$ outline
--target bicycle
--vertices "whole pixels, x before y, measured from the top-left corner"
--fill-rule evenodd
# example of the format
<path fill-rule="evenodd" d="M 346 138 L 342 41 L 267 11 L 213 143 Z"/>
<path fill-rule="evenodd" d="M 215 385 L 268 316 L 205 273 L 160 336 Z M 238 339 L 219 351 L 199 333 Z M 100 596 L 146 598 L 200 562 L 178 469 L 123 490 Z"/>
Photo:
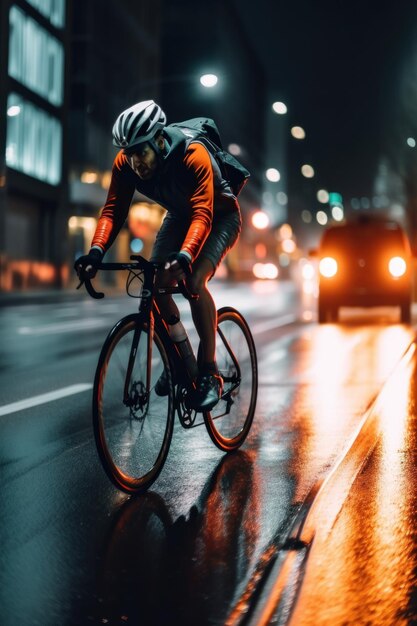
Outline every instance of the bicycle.
<path fill-rule="evenodd" d="M 223 451 L 230 452 L 240 447 L 249 433 L 256 408 L 258 377 L 256 349 L 249 327 L 241 313 L 232 307 L 224 307 L 218 310 L 218 322 L 216 340 L 217 365 L 224 384 L 221 400 L 210 412 L 203 412 L 203 421 L 197 419 L 197 411 L 193 409 L 191 400 L 195 383 L 176 344 L 171 337 L 155 301 L 157 290 L 159 295 L 180 293 L 189 300 L 198 296 L 190 293 L 182 280 L 176 287 L 156 288 L 155 275 L 161 264 L 151 262 L 138 255 L 131 255 L 131 263 L 100 263 L 98 270 L 128 270 L 126 285 L 127 294 L 140 299 L 138 312 L 125 316 L 114 325 L 104 342 L 99 358 L 94 381 L 93 396 L 93 422 L 95 439 L 100 460 L 107 475 L 116 487 L 130 494 L 143 492 L 157 479 L 166 461 L 172 437 L 175 413 L 186 430 L 204 424 L 214 444 Z M 168 395 L 160 396 L 155 393 L 155 385 L 165 368 L 168 381 Z M 95 298 L 104 298 L 104 293 L 96 292 L 89 278 L 84 278 L 78 288 L 84 283 L 89 294 Z M 131 293 L 135 279 L 139 280 L 138 296 Z"/>

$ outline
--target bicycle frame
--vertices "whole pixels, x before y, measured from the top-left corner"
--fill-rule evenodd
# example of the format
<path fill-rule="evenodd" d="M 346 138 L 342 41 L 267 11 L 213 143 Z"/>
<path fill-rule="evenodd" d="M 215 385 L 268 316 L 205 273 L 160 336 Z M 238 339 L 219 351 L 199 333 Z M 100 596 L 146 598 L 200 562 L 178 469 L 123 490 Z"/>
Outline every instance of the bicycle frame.
<path fill-rule="evenodd" d="M 130 382 L 141 334 L 143 328 L 148 328 L 147 339 L 147 364 L 145 400 L 146 403 L 150 392 L 152 354 L 152 342 L 155 326 L 166 350 L 171 363 L 180 374 L 181 379 L 187 380 L 187 374 L 181 357 L 175 345 L 170 336 L 155 299 L 155 281 L 156 273 L 161 264 L 151 262 L 138 255 L 132 255 L 131 258 L 135 263 L 101 263 L 97 268 L 101 270 L 114 270 L 143 271 L 143 285 L 140 298 L 139 311 L 131 316 L 135 321 L 135 330 L 130 352 L 124 387 L 123 403 L 127 406 L 131 405 L 133 401 L 130 397 L 129 390 Z M 179 286 L 159 288 L 158 294 L 165 295 L 180 293 L 189 300 L 197 298 L 196 294 L 191 294 L 183 282 Z M 96 292 L 89 279 L 85 279 L 85 285 L 88 292 L 93 298 L 100 299 L 104 297 L 104 293 Z"/>
<path fill-rule="evenodd" d="M 156 301 L 161 295 L 181 293 L 188 299 L 193 298 L 184 286 L 162 288 L 156 287 L 156 276 L 160 265 L 132 255 L 132 263 L 104 263 L 96 269 L 131 271 L 126 280 L 128 295 L 133 296 L 130 287 L 135 276 L 142 282 L 142 291 L 137 296 L 141 298 L 137 312 L 126 315 L 115 324 L 107 336 L 101 350 L 94 379 L 92 412 L 95 441 L 103 468 L 116 487 L 130 494 L 143 492 L 157 479 L 165 463 L 170 447 L 176 412 L 182 427 L 187 429 L 205 425 L 212 442 L 222 451 L 229 452 L 240 447 L 247 437 L 253 420 L 256 404 L 258 374 L 255 345 L 248 324 L 239 311 L 231 307 L 223 307 L 218 312 L 218 336 L 223 380 L 227 383 L 221 399 L 227 406 L 219 406 L 220 411 L 200 411 L 194 407 L 195 380 L 189 373 L 178 346 L 173 340 Z M 168 375 L 168 394 L 160 393 L 155 381 L 162 381 L 161 374 L 164 370 Z M 88 293 L 95 298 L 103 298 L 104 294 L 96 292 L 87 275 L 84 281 Z M 249 370 L 239 363 L 241 348 L 245 364 L 249 364 Z M 243 380 L 247 384 L 242 395 L 238 393 Z M 234 327 L 238 329 L 236 348 Z M 200 412 L 202 420 L 196 419 Z M 230 414 L 224 421 L 220 418 Z"/>

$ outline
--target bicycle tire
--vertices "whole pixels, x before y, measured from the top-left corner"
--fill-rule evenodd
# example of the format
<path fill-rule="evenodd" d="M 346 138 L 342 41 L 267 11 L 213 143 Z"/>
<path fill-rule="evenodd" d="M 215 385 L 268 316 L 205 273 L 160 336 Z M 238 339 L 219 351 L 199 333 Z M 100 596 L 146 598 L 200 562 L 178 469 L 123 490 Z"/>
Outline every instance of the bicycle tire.
<path fill-rule="evenodd" d="M 218 311 L 218 317 L 216 343 L 216 356 L 219 372 L 224 380 L 224 386 L 222 398 L 212 411 L 203 413 L 206 428 L 214 444 L 223 451 L 229 452 L 238 449 L 244 442 L 250 430 L 255 412 L 256 407 L 258 384 L 258 369 L 255 343 L 248 325 L 241 313 L 232 307 L 224 307 Z M 232 352 L 239 363 L 241 377 L 238 385 L 238 373 Z"/>
<path fill-rule="evenodd" d="M 100 460 L 107 475 L 116 487 L 129 494 L 140 493 L 147 490 L 160 474 L 167 457 L 172 436 L 175 410 L 173 377 L 167 353 L 158 334 L 154 329 L 152 349 L 151 380 L 149 395 L 146 390 L 146 375 L 148 332 L 142 325 L 129 384 L 128 406 L 123 401 L 126 372 L 135 330 L 137 326 L 137 316 L 130 315 L 118 322 L 110 332 L 102 348 L 95 375 L 93 395 L 93 425 L 96 444 Z M 165 368 L 168 380 L 168 395 L 163 397 L 157 396 L 154 390 L 155 383 Z"/>

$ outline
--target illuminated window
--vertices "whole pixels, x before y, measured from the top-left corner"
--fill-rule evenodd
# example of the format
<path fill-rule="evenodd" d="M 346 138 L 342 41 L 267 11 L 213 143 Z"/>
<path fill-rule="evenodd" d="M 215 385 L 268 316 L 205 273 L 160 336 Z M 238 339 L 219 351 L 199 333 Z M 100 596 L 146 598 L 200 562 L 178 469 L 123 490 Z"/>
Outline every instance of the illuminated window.
<path fill-rule="evenodd" d="M 62 130 L 61 125 L 58 120 L 22 98 L 13 93 L 8 96 L 7 109 L 7 121 L 6 160 L 7 166 L 54 185 L 60 184 L 61 176 Z"/>
<path fill-rule="evenodd" d="M 46 18 L 50 21 L 52 25 L 58 28 L 62 28 L 64 26 L 65 16 L 65 0 L 26 0 L 30 4 L 42 14 Z"/>
<path fill-rule="evenodd" d="M 16 6 L 12 6 L 10 10 L 9 19 L 10 26 L 8 71 L 10 76 L 53 104 L 57 106 L 62 105 L 63 95 L 63 71 L 64 53 L 62 44 L 45 30 L 34 20 L 27 16 Z"/>

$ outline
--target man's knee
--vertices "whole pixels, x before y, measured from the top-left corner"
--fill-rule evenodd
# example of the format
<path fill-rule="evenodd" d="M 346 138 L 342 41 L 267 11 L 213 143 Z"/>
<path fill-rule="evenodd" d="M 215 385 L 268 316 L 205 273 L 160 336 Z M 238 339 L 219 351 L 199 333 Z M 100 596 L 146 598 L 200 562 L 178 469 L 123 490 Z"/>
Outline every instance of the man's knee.
<path fill-rule="evenodd" d="M 210 279 L 214 272 L 214 268 L 212 264 L 208 259 L 205 259 L 200 262 L 197 262 L 193 267 L 193 271 L 192 275 L 187 278 L 187 284 L 193 293 L 199 293 L 206 289 L 208 280 Z"/>
<path fill-rule="evenodd" d="M 189 289 L 190 289 L 192 293 L 200 293 L 206 289 L 208 278 L 204 273 L 198 271 L 194 271 L 192 275 L 187 278 L 187 285 Z"/>

